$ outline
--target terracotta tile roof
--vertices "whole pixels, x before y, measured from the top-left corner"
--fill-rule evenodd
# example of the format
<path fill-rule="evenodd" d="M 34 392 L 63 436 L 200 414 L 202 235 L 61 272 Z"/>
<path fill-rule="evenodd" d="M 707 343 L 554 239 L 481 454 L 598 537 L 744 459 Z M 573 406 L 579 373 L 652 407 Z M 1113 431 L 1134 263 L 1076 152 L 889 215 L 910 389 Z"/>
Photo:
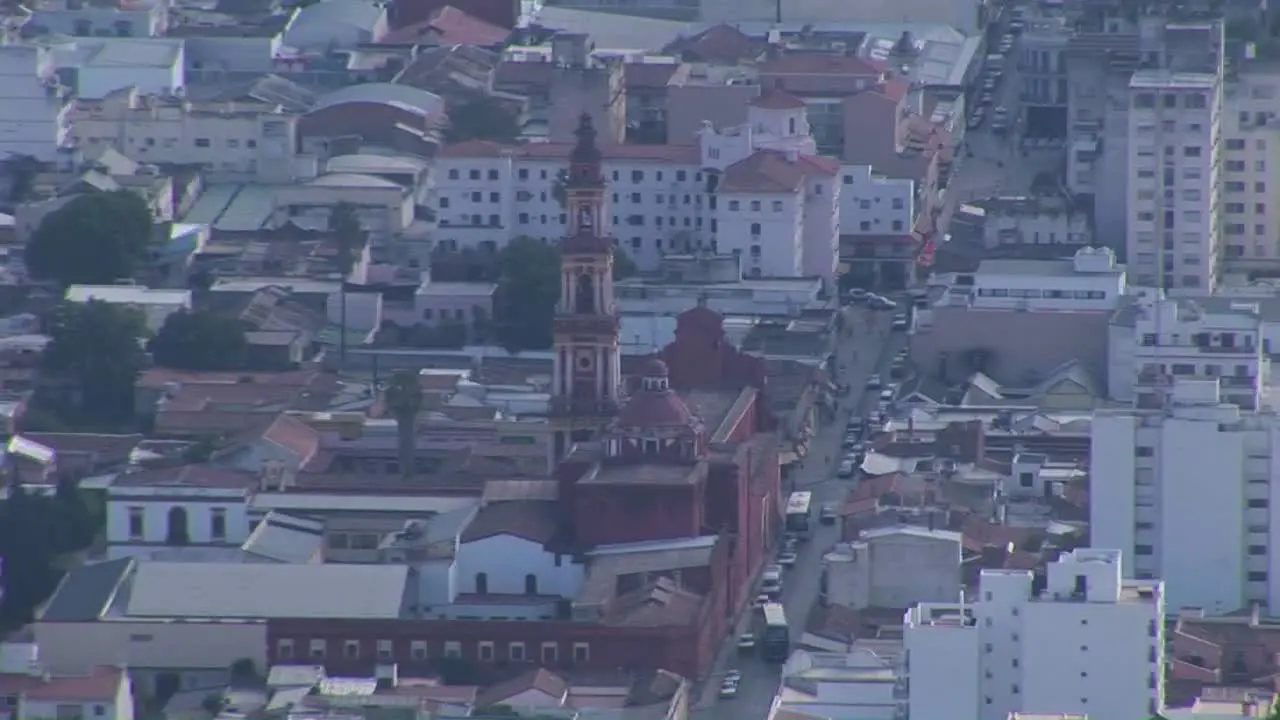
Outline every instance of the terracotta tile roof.
<path fill-rule="evenodd" d="M 767 193 L 793 193 L 799 190 L 807 178 L 817 175 L 832 176 L 839 170 L 839 162 L 833 159 L 803 155 L 792 161 L 782 152 L 761 150 L 725 169 L 720 186 L 720 192 Z"/>
<path fill-rule="evenodd" d="M 984 546 L 1007 547 L 1010 543 L 1016 548 L 1024 543 L 1039 531 L 1032 528 L 1022 528 L 999 525 L 989 522 L 983 518 L 971 515 L 963 520 L 960 530 L 964 537 L 964 546 L 969 550 L 980 551 Z"/>
<path fill-rule="evenodd" d="M 173 370 L 164 368 L 152 368 L 140 374 L 135 384 L 138 387 L 157 390 L 164 389 L 168 383 L 233 385 L 238 384 L 250 384 L 270 386 L 286 386 L 299 387 L 311 384 L 320 373 L 313 370 L 306 370 L 279 372 L 201 372 Z"/>
<path fill-rule="evenodd" d="M 669 389 L 662 390 L 639 389 L 626 400 L 617 420 L 618 424 L 625 427 L 692 427 L 697 421 L 685 403 L 676 392 Z M 652 358 L 640 371 L 645 378 L 659 378 L 664 379 L 668 377 L 667 367 L 660 359 Z"/>
<path fill-rule="evenodd" d="M 320 450 L 320 433 L 300 420 L 286 414 L 281 414 L 268 426 L 261 436 L 265 440 L 285 449 L 297 457 L 299 466 L 307 464 Z"/>
<path fill-rule="evenodd" d="M 26 438 L 51 449 L 58 455 L 88 455 L 95 465 L 127 461 L 132 452 L 145 437 L 140 434 L 55 433 L 33 432 L 21 434 Z"/>
<path fill-rule="evenodd" d="M 845 642 L 851 642 L 858 637 L 859 633 L 865 629 L 865 625 L 858 611 L 853 608 L 838 604 L 832 604 L 826 605 L 818 604 L 813 609 L 806 622 L 806 632 L 825 638 Z"/>
<path fill-rule="evenodd" d="M 707 29 L 691 38 L 678 40 L 667 47 L 665 52 L 683 55 L 687 60 L 728 64 L 735 64 L 744 60 L 753 60 L 759 57 L 769 46 L 762 40 L 751 37 L 731 25 L 720 24 Z"/>
<path fill-rule="evenodd" d="M 534 143 L 516 146 L 506 146 L 484 141 L 467 141 L 444 146 L 436 155 L 443 158 L 496 157 L 509 152 L 515 156 L 532 160 L 567 161 L 574 146 L 568 143 Z M 681 163 L 697 167 L 701 162 L 700 149 L 694 145 L 605 145 L 600 148 L 605 160 L 650 161 L 668 163 Z"/>
<path fill-rule="evenodd" d="M 121 488 L 142 487 L 197 487 L 231 489 L 256 487 L 259 482 L 254 474 L 204 465 L 193 464 L 176 467 L 147 469 L 137 472 L 125 473 L 117 476 L 111 486 Z"/>
<path fill-rule="evenodd" d="M 785 54 L 777 58 L 768 60 L 760 65 L 760 74 L 833 75 L 876 77 L 890 69 L 888 65 L 859 57 L 855 55 L 817 52 L 799 52 Z"/>
<path fill-rule="evenodd" d="M 524 673 L 510 680 L 490 686 L 477 694 L 474 706 L 478 709 L 484 709 L 502 702 L 532 689 L 542 693 L 561 704 L 568 694 L 569 684 L 558 675 L 542 668 L 538 668 Z"/>
<path fill-rule="evenodd" d="M 19 696 L 28 701 L 47 702 L 86 703 L 90 702 L 114 703 L 126 672 L 116 667 L 101 666 L 93 669 L 90 674 L 81 676 L 63 675 L 51 677 L 47 680 L 42 677 L 24 674 L 0 674 L 0 696 Z"/>
<path fill-rule="evenodd" d="M 665 627 L 676 626 L 685 627 L 693 625 L 700 617 L 705 597 L 679 586 L 668 578 L 660 577 L 627 594 L 619 596 L 611 603 L 602 620 L 604 625 L 635 627 Z"/>
<path fill-rule="evenodd" d="M 766 88 L 761 95 L 749 102 L 753 106 L 766 109 L 797 109 L 805 107 L 805 103 L 795 96 L 781 89 Z"/>
<path fill-rule="evenodd" d="M 494 82 L 496 86 L 545 86 L 549 84 L 555 68 L 554 64 L 543 62 L 512 61 L 502 61 L 497 67 L 494 76 Z"/>
<path fill-rule="evenodd" d="M 510 501 L 489 504 L 481 508 L 460 535 L 460 542 L 465 543 L 505 534 L 520 538 L 546 546 L 555 538 L 558 528 L 557 506 L 555 502 L 537 501 Z"/>
<path fill-rule="evenodd" d="M 427 36 L 436 44 L 448 46 L 457 45 L 466 45 L 480 47 L 501 45 L 511 33 L 507 29 L 491 24 L 471 15 L 456 7 L 447 5 L 434 11 L 428 19 L 392 31 L 380 40 L 380 44 L 398 44 L 414 42 Z"/>
<path fill-rule="evenodd" d="M 672 77 L 680 67 L 677 63 L 642 63 L 628 63 L 624 65 L 624 77 L 627 89 L 654 89 L 665 88 Z"/>

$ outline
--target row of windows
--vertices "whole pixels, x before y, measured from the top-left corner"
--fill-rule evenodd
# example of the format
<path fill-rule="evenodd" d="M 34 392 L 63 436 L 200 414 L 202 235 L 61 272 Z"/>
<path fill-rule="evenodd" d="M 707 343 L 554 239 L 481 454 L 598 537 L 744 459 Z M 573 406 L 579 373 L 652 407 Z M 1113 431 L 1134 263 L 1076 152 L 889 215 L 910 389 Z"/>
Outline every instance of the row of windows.
<path fill-rule="evenodd" d="M 1246 210 L 1246 204 L 1235 202 L 1225 203 L 1225 212 L 1229 214 L 1243 214 Z M 1254 203 L 1254 213 L 1259 214 L 1266 214 L 1266 207 L 1265 203 Z"/>
<path fill-rule="evenodd" d="M 1239 138 L 1231 138 L 1226 140 L 1226 149 L 1230 151 L 1241 151 L 1246 149 L 1247 145 L 1246 140 Z M 1265 151 L 1267 147 L 1266 139 L 1255 139 L 1255 150 Z M 1243 116 L 1247 116 L 1247 113 L 1241 113 L 1243 122 Z"/>
<path fill-rule="evenodd" d="M 1225 164 L 1226 171 L 1231 172 L 1244 172 L 1246 168 L 1246 163 L 1242 160 L 1228 160 Z M 1255 160 L 1253 166 L 1254 172 L 1266 172 L 1266 164 L 1264 160 Z"/>
<path fill-rule="evenodd" d="M 1102 291 L 1082 291 L 992 288 L 994 289 L 978 289 L 978 297 L 1046 298 L 1055 299 L 1079 299 L 1100 300 L 1106 298 L 1106 293 Z"/>
<path fill-rule="evenodd" d="M 188 545 L 190 540 L 188 511 L 183 506 L 174 506 L 167 511 L 166 524 L 165 543 L 172 545 Z M 127 509 L 128 519 L 128 539 L 134 541 L 144 540 L 145 508 L 141 506 L 132 506 Z M 226 512 L 225 508 L 212 508 L 209 517 L 209 535 L 215 541 L 225 540 L 227 532 Z"/>
<path fill-rule="evenodd" d="M 341 641 L 340 646 L 334 649 L 335 655 L 330 654 L 331 642 L 325 639 L 312 639 L 305 643 L 305 655 L 303 655 L 304 644 L 291 638 L 281 638 L 276 641 L 276 660 L 281 661 L 308 659 L 319 661 L 331 658 L 339 658 L 348 660 L 375 659 L 379 661 L 396 661 L 395 642 L 387 639 L 377 640 L 372 657 L 365 654 L 365 643 L 354 639 Z M 515 662 L 529 662 L 540 660 L 544 663 L 555 663 L 561 659 L 561 643 L 553 641 L 543 642 L 539 645 L 517 641 L 499 643 L 494 641 L 480 641 L 476 643 L 475 659 L 482 661 L 508 660 Z M 410 640 L 409 645 L 409 657 L 414 660 L 428 660 L 432 644 L 425 640 Z M 463 658 L 463 644 L 459 641 L 444 641 L 436 644 L 440 649 L 438 658 Z M 578 663 L 590 662 L 590 643 L 574 642 L 566 658 Z M 538 656 L 531 654 L 531 647 L 539 648 Z"/>
<path fill-rule="evenodd" d="M 483 173 L 478 169 L 470 169 L 468 173 L 468 179 L 475 180 L 487 179 L 496 181 L 500 179 L 500 172 L 496 169 L 490 169 Z M 635 170 L 630 172 L 630 178 L 632 182 L 637 183 L 643 182 L 645 178 L 645 171 Z M 517 169 L 518 180 L 530 180 L 531 172 L 526 168 Z M 675 172 L 676 182 L 685 182 L 689 178 L 686 170 L 679 170 Z M 448 170 L 448 178 L 454 180 L 461 179 L 461 171 L 457 168 Z M 549 180 L 549 174 L 547 169 L 542 169 L 538 171 L 540 180 Z M 621 173 L 615 169 L 611 174 L 613 182 L 621 181 Z M 659 182 L 664 181 L 664 171 L 655 171 L 655 180 Z M 700 182 L 703 174 L 698 171 L 695 175 L 695 181 Z"/>
<path fill-rule="evenodd" d="M 1171 109 L 1182 107 L 1189 109 L 1203 109 L 1207 107 L 1207 94 L 1202 92 L 1178 91 L 1172 91 L 1164 93 L 1144 92 L 1135 94 L 1133 104 L 1134 108 L 1155 108 L 1158 96 L 1161 107 Z"/>

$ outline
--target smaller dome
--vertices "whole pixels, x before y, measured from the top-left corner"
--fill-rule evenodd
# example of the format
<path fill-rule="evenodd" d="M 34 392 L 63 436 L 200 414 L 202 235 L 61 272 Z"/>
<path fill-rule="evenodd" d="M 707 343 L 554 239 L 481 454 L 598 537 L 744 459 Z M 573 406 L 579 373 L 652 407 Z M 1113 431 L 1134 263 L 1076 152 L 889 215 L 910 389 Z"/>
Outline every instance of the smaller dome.
<path fill-rule="evenodd" d="M 669 376 L 668 366 L 661 359 L 654 357 L 647 360 L 641 369 L 641 376 L 647 378 L 665 378 Z"/>

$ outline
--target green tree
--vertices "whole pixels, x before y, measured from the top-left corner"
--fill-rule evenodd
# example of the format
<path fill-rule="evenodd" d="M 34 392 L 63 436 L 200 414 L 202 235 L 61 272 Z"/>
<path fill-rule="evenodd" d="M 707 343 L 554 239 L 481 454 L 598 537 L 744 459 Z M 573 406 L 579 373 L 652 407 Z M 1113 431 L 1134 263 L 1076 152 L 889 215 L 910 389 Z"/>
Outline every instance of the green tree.
<path fill-rule="evenodd" d="M 43 164 L 36 158 L 30 155 L 20 154 L 11 154 L 4 162 L 5 168 L 10 178 L 9 201 L 15 203 L 24 202 L 31 193 L 35 179 L 43 168 Z"/>
<path fill-rule="evenodd" d="M 183 311 L 171 314 L 148 346 L 156 364 L 163 367 L 199 371 L 227 371 L 243 369 L 246 364 L 248 345 L 243 329 L 235 319 L 203 311 Z"/>
<path fill-rule="evenodd" d="M 148 332 L 141 314 L 132 309 L 97 301 L 90 301 L 82 304 L 64 303 L 55 310 L 48 327 L 50 342 L 42 357 L 42 371 L 71 385 L 74 390 L 74 409 L 80 419 L 93 423 L 113 424 L 131 419 L 133 414 L 134 383 L 146 357 L 140 344 Z"/>
<path fill-rule="evenodd" d="M 560 292 L 560 256 L 557 248 L 528 237 L 518 237 L 499 252 L 499 286 L 495 301 L 496 336 L 500 344 L 510 352 L 550 348 L 552 344 L 555 308 Z"/>
<path fill-rule="evenodd" d="M 502 143 L 511 143 L 517 140 L 522 132 L 516 114 L 500 102 L 488 96 L 479 96 L 451 106 L 448 110 L 449 124 L 445 134 L 447 142 L 460 142 L 470 140 L 484 140 Z"/>
<path fill-rule="evenodd" d="M 62 573 L 58 567 L 59 556 L 88 547 L 98 528 L 73 481 L 61 481 L 54 496 L 30 494 L 19 483 L 10 482 L 7 496 L 0 504 L 0 556 L 4 570 L 0 580 L 4 593 L 0 605 L 0 631 L 11 630 L 30 621 L 35 608 L 45 601 L 56 587 Z"/>
<path fill-rule="evenodd" d="M 400 371 L 393 375 L 385 392 L 386 403 L 397 423 L 398 454 L 398 462 L 402 476 L 406 480 L 412 477 L 415 465 L 416 447 L 416 421 L 423 404 L 423 395 L 417 374 L 409 371 Z"/>
<path fill-rule="evenodd" d="M 64 206 L 46 216 L 36 230 L 26 248 L 25 261 L 28 269 L 35 278 L 54 280 L 64 285 L 77 284 L 107 284 L 132 276 L 146 258 L 151 241 L 153 222 L 150 210 L 143 199 L 129 190 L 94 192 L 75 197 Z"/>
<path fill-rule="evenodd" d="M 344 201 L 334 206 L 329 216 L 329 229 L 333 236 L 336 246 L 335 262 L 341 276 L 340 299 L 340 322 L 339 359 L 345 366 L 347 335 L 347 280 L 355 264 L 357 253 L 363 253 L 366 237 L 354 205 Z"/>

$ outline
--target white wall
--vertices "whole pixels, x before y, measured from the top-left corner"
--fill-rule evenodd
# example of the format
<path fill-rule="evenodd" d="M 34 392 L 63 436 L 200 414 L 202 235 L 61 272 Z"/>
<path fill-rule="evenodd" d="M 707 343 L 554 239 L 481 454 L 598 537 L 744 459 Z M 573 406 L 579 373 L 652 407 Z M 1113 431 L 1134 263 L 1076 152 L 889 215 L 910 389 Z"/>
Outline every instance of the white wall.
<path fill-rule="evenodd" d="M 537 593 L 541 595 L 556 595 L 566 598 L 577 596 L 583 581 L 583 565 L 573 563 L 570 555 L 560 555 L 560 564 L 556 563 L 557 555 L 545 550 L 540 544 L 510 535 L 497 535 L 460 544 L 457 553 L 457 593 L 477 593 L 476 576 L 480 573 L 487 573 L 488 594 L 525 595 L 526 574 L 537 576 Z"/>
<path fill-rule="evenodd" d="M 257 667 L 265 667 L 267 623 L 263 622 L 147 622 L 122 619 L 112 619 L 97 622 L 61 623 L 38 622 L 34 624 L 35 637 L 40 649 L 40 659 L 54 671 L 81 672 L 92 666 L 125 664 L 131 669 L 196 670 L 224 670 L 241 657 L 251 659 Z"/>
<path fill-rule="evenodd" d="M 251 530 L 246 499 L 242 490 L 224 491 L 199 488 L 180 489 L 174 488 L 129 488 L 127 497 L 114 496 L 109 492 L 107 505 L 106 534 L 109 558 L 147 554 L 153 551 L 173 548 L 166 545 L 169 511 L 177 506 L 186 510 L 189 547 L 217 545 L 237 548 L 246 540 Z M 143 517 L 143 536 L 139 538 L 130 537 L 130 508 L 141 508 Z M 212 534 L 212 520 L 215 510 L 222 510 L 225 516 L 226 538 L 216 542 Z M 163 499 L 148 499 L 155 495 L 162 495 Z"/>
<path fill-rule="evenodd" d="M 947 602 L 958 598 L 961 591 L 960 570 L 961 551 L 959 537 L 922 537 L 914 532 L 875 532 L 863 541 L 847 546 L 839 546 L 823 558 L 827 574 L 827 594 L 830 602 L 859 609 L 865 607 L 908 607 L 921 602 Z"/>
<path fill-rule="evenodd" d="M 976 624 L 929 623 L 920 621 L 928 617 L 933 606 L 925 604 L 908 610 L 904 631 L 904 645 L 907 655 L 909 686 L 908 699 L 910 720 L 977 720 L 982 700 L 980 693 L 982 658 L 982 646 Z"/>
<path fill-rule="evenodd" d="M 750 194 L 720 192 L 716 214 L 718 251 L 724 253 L 740 253 L 744 277 L 768 276 L 791 277 L 803 275 L 804 198 L 801 191 L 793 193 Z"/>
<path fill-rule="evenodd" d="M 118 66 L 110 64 L 97 65 L 90 63 L 80 65 L 78 75 L 78 89 L 80 97 L 91 98 L 101 98 L 114 91 L 131 86 L 146 94 L 173 94 L 176 89 L 185 87 L 185 68 L 183 47 L 180 41 L 164 40 L 122 39 L 103 39 L 85 40 L 85 45 L 96 43 L 148 43 L 176 45 L 173 62 L 164 66 Z"/>
<path fill-rule="evenodd" d="M 871 167 L 864 165 L 846 165 L 841 168 L 840 181 L 842 185 L 839 202 L 841 233 L 851 235 L 907 233 L 911 231 L 915 213 L 915 182 L 907 179 L 892 179 L 874 175 Z"/>
<path fill-rule="evenodd" d="M 52 77 L 55 70 L 50 51 L 28 46 L 9 45 L 0 47 L 0 107 L 4 108 L 0 116 L 0 156 L 17 155 L 30 155 L 44 161 L 54 161 L 58 148 L 68 138 L 62 99 L 49 94 L 42 81 L 42 77 Z"/>

